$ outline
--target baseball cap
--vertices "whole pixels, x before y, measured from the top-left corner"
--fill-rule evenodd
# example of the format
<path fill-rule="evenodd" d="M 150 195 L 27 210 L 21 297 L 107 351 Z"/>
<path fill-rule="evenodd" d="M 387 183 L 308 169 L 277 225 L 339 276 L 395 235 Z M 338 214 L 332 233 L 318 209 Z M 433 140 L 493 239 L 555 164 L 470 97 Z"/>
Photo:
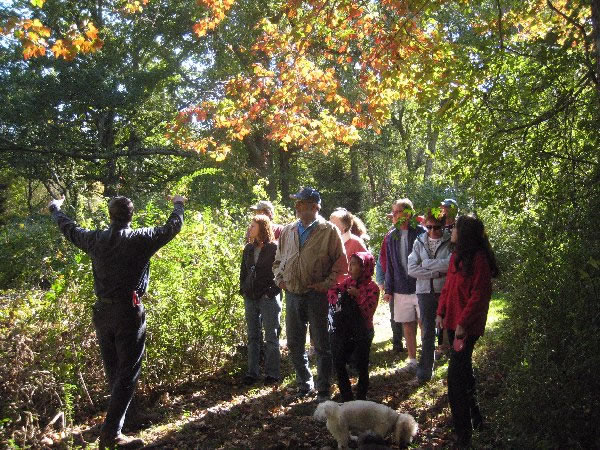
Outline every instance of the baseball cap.
<path fill-rule="evenodd" d="M 274 215 L 274 209 L 273 204 L 269 201 L 261 200 L 254 205 L 250 206 L 250 210 L 256 211 L 260 211 L 264 210 L 269 211 L 270 215 Z"/>
<path fill-rule="evenodd" d="M 312 202 L 321 205 L 321 199 L 319 191 L 310 187 L 305 187 L 298 192 L 298 193 L 290 195 L 290 198 L 298 200 L 302 200 Z"/>
<path fill-rule="evenodd" d="M 455 199 L 447 198 L 449 199 L 445 199 L 441 202 L 441 206 L 458 208 L 458 204 Z"/>

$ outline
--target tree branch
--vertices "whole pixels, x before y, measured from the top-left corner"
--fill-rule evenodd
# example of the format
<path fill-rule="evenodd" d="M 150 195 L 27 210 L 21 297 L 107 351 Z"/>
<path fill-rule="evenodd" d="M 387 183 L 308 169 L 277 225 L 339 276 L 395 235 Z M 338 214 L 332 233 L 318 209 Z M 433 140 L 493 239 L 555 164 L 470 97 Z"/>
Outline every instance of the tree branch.
<path fill-rule="evenodd" d="M 122 157 L 149 156 L 156 155 L 179 156 L 189 158 L 197 158 L 199 154 L 189 151 L 184 150 L 160 147 L 156 147 L 138 148 L 131 152 L 127 148 L 111 152 L 99 152 L 94 149 L 88 149 L 81 151 L 69 151 L 52 148 L 36 148 L 23 146 L 12 143 L 4 139 L 0 139 L 0 154 L 5 153 L 23 153 L 36 154 L 48 156 L 59 156 L 86 161 L 109 160 Z"/>
<path fill-rule="evenodd" d="M 556 103 L 554 107 L 544 112 L 534 119 L 529 122 L 508 128 L 500 128 L 496 130 L 493 136 L 503 133 L 510 133 L 530 128 L 546 121 L 563 111 L 573 103 L 586 86 L 585 80 L 586 82 L 587 77 L 583 77 L 579 82 L 579 86 L 575 92 L 569 95 L 562 96 Z"/>

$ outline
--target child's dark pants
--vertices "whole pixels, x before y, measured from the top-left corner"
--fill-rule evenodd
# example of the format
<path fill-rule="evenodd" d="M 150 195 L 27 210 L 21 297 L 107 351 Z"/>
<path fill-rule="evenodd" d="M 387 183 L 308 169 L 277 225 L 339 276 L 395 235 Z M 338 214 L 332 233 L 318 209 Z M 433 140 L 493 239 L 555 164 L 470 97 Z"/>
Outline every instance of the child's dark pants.
<path fill-rule="evenodd" d="M 335 332 L 331 334 L 331 344 L 333 361 L 337 376 L 339 389 L 344 402 L 353 400 L 353 396 L 347 368 L 347 364 L 351 361 L 352 356 L 354 352 L 353 362 L 355 363 L 359 376 L 357 387 L 356 398 L 360 400 L 365 400 L 369 385 L 369 359 L 370 349 L 374 334 L 374 330 L 370 329 L 364 337 L 358 338 L 350 338 L 340 333 Z"/>

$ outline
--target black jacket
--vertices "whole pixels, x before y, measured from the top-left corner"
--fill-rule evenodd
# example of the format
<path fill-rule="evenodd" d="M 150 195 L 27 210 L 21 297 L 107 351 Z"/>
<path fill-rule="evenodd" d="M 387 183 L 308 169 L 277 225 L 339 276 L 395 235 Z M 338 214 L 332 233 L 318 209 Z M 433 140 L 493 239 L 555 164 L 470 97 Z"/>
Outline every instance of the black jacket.
<path fill-rule="evenodd" d="M 254 262 L 254 246 L 251 242 L 245 246 L 243 253 L 240 274 L 240 293 L 251 299 L 258 299 L 264 295 L 271 298 L 282 292 L 275 284 L 274 280 L 273 267 L 277 246 L 274 242 L 269 242 L 264 244 L 256 264 Z M 255 266 L 255 278 L 251 288 L 248 292 L 243 292 L 243 286 L 248 274 L 252 270 L 252 266 Z"/>
<path fill-rule="evenodd" d="M 149 263 L 152 255 L 176 236 L 182 227 L 184 209 L 182 203 L 176 203 L 172 212 L 165 225 L 152 228 L 145 228 L 133 229 L 126 225 L 111 224 L 107 230 L 89 230 L 78 227 L 74 221 L 61 211 L 55 207 L 51 209 L 52 215 L 64 236 L 76 246 L 91 256 L 92 263 L 95 292 L 98 297 L 105 298 L 131 300 L 134 289 L 140 297 L 145 293 L 149 280 Z"/>

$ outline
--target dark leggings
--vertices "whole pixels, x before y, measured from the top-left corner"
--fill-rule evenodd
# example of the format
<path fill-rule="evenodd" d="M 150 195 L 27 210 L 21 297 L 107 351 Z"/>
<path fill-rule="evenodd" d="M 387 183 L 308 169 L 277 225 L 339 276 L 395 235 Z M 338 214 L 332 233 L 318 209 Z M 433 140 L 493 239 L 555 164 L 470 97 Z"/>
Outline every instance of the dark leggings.
<path fill-rule="evenodd" d="M 356 366 L 359 376 L 357 387 L 357 399 L 362 400 L 366 399 L 366 395 L 369 387 L 369 359 L 370 349 L 374 334 L 374 330 L 370 329 L 364 338 L 357 339 L 347 338 L 335 332 L 331 334 L 331 344 L 333 361 L 337 376 L 339 389 L 344 402 L 353 400 L 353 396 L 347 368 L 347 365 L 351 360 Z"/>
<path fill-rule="evenodd" d="M 478 405 L 476 395 L 476 384 L 472 364 L 472 355 L 475 344 L 479 337 L 477 336 L 467 336 L 463 350 L 457 352 L 451 347 L 448 374 L 448 396 L 455 430 L 459 437 L 464 438 L 471 437 L 473 426 L 477 427 L 481 422 L 481 416 Z M 455 330 L 448 330 L 448 334 L 451 346 L 454 340 L 455 334 Z"/>

